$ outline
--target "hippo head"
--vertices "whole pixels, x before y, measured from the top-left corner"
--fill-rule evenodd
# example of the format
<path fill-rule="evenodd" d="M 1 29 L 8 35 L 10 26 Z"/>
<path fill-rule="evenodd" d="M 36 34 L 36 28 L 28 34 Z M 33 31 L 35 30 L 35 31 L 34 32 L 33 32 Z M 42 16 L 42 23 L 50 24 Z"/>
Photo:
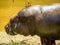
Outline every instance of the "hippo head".
<path fill-rule="evenodd" d="M 10 19 L 9 23 L 5 26 L 5 29 L 8 34 L 15 35 L 15 34 L 23 34 L 23 35 L 26 35 L 29 34 L 29 31 L 27 26 L 27 24 L 25 24 L 26 21 L 24 20 L 24 17 L 22 17 L 20 18 L 18 15 Z M 24 22 L 25 21 L 25 22 Z"/>
<path fill-rule="evenodd" d="M 9 22 L 5 27 L 5 29 L 8 35 L 9 34 L 14 35 L 18 33 L 15 33 L 16 28 L 17 30 L 17 26 L 20 26 L 19 20 L 17 15 L 16 15 L 12 17 Z"/>
<path fill-rule="evenodd" d="M 8 24 L 5 26 L 5 30 L 6 30 L 7 34 L 15 35 L 15 34 L 21 34 L 26 36 L 32 33 L 32 35 L 35 29 L 34 26 L 36 24 L 34 23 L 34 16 L 26 16 L 24 15 L 24 12 L 22 16 L 22 13 L 20 14 L 19 12 L 17 15 L 11 18 Z M 23 15 L 24 15 L 24 16 Z"/>

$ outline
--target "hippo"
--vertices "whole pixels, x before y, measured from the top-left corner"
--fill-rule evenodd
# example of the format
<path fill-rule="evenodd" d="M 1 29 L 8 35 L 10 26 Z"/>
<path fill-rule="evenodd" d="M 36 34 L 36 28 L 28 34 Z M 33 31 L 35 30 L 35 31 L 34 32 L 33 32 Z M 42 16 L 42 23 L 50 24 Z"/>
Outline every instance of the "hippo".
<path fill-rule="evenodd" d="M 50 5 L 42 5 L 44 6 L 40 5 L 35 5 L 25 8 L 24 8 L 16 14 L 9 20 L 8 24 L 6 24 L 5 29 L 6 33 L 12 35 L 20 34 L 25 36 L 32 35 L 30 36 L 37 35 L 41 38 L 41 41 L 42 45 L 55 45 L 55 40 L 59 40 L 60 38 L 60 4 L 52 4 Z"/>

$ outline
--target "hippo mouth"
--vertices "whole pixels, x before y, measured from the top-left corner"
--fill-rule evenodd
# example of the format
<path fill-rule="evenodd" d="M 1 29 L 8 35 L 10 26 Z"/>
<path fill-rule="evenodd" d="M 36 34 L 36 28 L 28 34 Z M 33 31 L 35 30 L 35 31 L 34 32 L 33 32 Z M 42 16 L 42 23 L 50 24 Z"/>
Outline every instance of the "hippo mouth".
<path fill-rule="evenodd" d="M 17 33 L 10 29 L 12 28 L 8 26 L 10 25 L 6 25 L 5 28 L 6 33 L 12 35 L 16 35 Z"/>

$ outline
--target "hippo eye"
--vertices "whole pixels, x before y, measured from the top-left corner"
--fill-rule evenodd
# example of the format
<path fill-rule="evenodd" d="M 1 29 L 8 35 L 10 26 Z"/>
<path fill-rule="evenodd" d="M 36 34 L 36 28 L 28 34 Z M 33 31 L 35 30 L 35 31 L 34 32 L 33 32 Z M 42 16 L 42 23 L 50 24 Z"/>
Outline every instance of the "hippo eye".
<path fill-rule="evenodd" d="M 10 20 L 11 23 L 17 23 L 18 21 L 14 19 L 15 20 Z"/>

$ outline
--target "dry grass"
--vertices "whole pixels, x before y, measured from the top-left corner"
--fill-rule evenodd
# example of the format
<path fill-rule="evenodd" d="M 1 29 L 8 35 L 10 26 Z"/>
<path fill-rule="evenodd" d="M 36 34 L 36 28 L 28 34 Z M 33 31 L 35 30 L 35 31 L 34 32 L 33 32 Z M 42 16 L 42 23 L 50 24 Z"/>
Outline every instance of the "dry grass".
<path fill-rule="evenodd" d="M 2 43 L 6 43 L 6 44 L 14 42 L 23 42 L 27 44 L 40 45 L 41 45 L 41 43 L 40 39 L 37 35 L 33 36 L 30 36 L 30 35 L 26 37 L 22 35 L 18 35 L 20 34 L 13 36 L 9 35 L 4 32 L 0 32 L 0 45 Z M 60 41 L 58 40 L 54 41 L 56 42 L 56 45 L 60 45 Z"/>
<path fill-rule="evenodd" d="M 33 35 L 33 37 L 29 35 L 29 36 L 26 37 L 22 35 L 18 35 L 20 34 L 13 36 L 9 35 L 4 32 L 0 32 L 0 44 L 3 43 L 12 43 L 12 41 L 15 42 L 24 42 L 28 44 L 35 44 L 35 45 L 39 44 L 37 45 L 41 44 L 40 39 L 39 37 L 35 35 L 34 37 Z"/>

